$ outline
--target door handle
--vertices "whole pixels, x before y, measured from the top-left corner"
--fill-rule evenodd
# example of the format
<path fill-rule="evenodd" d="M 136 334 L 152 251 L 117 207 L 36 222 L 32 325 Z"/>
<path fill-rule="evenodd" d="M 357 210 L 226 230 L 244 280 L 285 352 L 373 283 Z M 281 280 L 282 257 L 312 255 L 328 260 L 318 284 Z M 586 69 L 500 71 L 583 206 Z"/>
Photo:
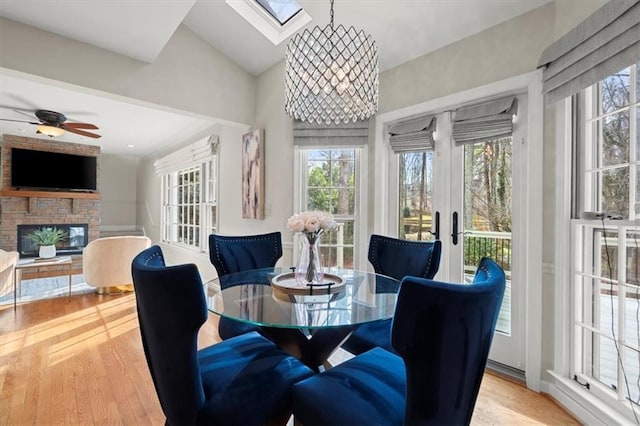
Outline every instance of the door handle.
<path fill-rule="evenodd" d="M 435 240 L 439 240 L 440 238 L 440 215 L 439 211 L 436 211 L 435 214 L 435 232 L 433 232 L 429 231 L 429 233 L 435 237 Z"/>
<path fill-rule="evenodd" d="M 452 243 L 454 246 L 458 244 L 458 212 L 453 212 L 452 221 L 452 233 L 451 235 L 452 239 Z"/>

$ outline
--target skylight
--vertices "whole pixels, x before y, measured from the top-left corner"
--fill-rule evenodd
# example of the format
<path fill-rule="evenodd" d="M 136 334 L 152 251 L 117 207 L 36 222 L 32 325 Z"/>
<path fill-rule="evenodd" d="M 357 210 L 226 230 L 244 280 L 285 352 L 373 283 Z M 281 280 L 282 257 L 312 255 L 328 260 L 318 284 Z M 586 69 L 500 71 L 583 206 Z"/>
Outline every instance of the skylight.
<path fill-rule="evenodd" d="M 282 25 L 284 25 L 294 16 L 303 9 L 295 0 L 256 0 L 262 7 Z"/>
<path fill-rule="evenodd" d="M 226 3 L 230 6 L 263 35 L 275 45 L 277 45 L 295 33 L 311 21 L 311 17 L 305 12 L 295 0 L 226 0 Z"/>

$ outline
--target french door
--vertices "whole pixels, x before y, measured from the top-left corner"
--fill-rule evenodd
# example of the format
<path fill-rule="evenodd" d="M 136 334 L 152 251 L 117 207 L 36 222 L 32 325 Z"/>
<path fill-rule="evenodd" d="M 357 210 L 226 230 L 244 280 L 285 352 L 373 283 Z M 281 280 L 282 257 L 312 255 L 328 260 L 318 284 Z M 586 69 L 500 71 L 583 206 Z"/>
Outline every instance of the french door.
<path fill-rule="evenodd" d="M 489 359 L 515 370 L 524 370 L 525 353 L 524 326 L 524 294 L 522 286 L 523 263 L 522 237 L 525 197 L 523 173 L 518 173 L 525 161 L 524 143 L 527 130 L 526 95 L 518 95 L 519 110 L 511 137 L 462 145 L 455 144 L 452 137 L 451 112 L 437 114 L 438 132 L 434 151 L 398 154 L 398 195 L 397 230 L 399 238 L 422 240 L 441 239 L 443 250 L 441 264 L 436 279 L 453 282 L 470 282 L 481 257 L 490 257 L 502 266 L 507 276 L 507 285 Z"/>

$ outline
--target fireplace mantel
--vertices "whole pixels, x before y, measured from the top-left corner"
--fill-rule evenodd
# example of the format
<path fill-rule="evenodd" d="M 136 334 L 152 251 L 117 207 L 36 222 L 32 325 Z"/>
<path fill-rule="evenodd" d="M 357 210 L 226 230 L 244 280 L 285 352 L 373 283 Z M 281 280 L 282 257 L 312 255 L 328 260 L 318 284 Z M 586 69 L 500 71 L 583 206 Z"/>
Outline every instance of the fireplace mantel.
<path fill-rule="evenodd" d="M 7 251 L 15 251 L 17 247 L 17 225 L 46 224 L 73 224 L 84 223 L 88 224 L 88 241 L 99 238 L 101 215 L 100 209 L 101 195 L 98 191 L 94 193 L 75 191 L 67 191 L 61 192 L 53 191 L 31 190 L 27 188 L 19 189 L 11 185 L 11 172 L 12 168 L 11 151 L 12 147 L 98 157 L 97 174 L 100 183 L 100 147 L 95 145 L 79 144 L 68 142 L 61 142 L 4 134 L 3 139 L 1 160 L 2 166 L 2 173 L 0 185 L 0 248 Z"/>
<path fill-rule="evenodd" d="M 99 200 L 101 197 L 99 193 L 73 192 L 44 191 L 19 190 L 9 189 L 2 189 L 0 192 L 0 196 L 9 197 L 45 198 L 69 198 L 90 199 Z"/>

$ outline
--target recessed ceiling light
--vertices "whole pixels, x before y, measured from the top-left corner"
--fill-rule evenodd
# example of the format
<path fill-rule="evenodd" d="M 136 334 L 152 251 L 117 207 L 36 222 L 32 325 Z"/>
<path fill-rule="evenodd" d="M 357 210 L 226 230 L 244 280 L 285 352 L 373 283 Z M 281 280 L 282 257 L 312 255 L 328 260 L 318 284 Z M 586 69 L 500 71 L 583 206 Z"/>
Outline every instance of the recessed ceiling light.
<path fill-rule="evenodd" d="M 135 148 L 135 145 L 132 144 L 128 144 L 127 147 L 130 148 Z"/>

